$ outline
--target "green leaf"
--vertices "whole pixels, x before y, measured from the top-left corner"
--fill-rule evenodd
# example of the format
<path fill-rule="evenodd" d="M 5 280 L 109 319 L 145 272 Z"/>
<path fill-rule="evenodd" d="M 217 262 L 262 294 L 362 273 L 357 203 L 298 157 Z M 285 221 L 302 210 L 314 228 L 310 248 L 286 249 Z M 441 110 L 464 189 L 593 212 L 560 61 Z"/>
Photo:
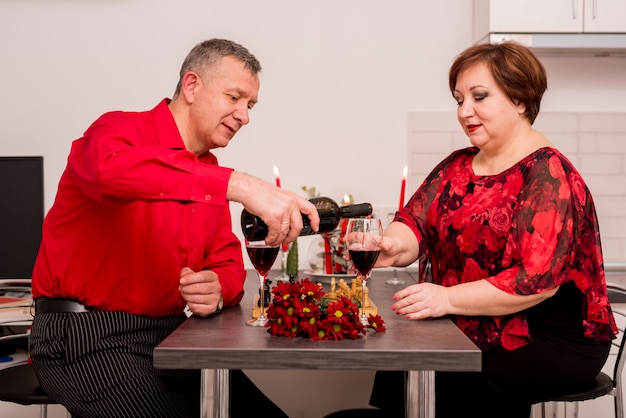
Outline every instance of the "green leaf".
<path fill-rule="evenodd" d="M 297 238 L 291 245 L 291 247 L 287 257 L 286 269 L 286 273 L 295 277 L 297 277 L 298 265 L 298 251 Z"/>

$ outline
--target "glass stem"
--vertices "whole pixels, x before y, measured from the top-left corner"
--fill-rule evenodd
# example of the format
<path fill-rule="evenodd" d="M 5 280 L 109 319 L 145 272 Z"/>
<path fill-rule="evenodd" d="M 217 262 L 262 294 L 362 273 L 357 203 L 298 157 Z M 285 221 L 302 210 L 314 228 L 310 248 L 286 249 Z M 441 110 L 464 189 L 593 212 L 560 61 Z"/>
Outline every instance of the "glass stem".
<path fill-rule="evenodd" d="M 365 312 L 366 304 L 366 292 L 367 288 L 366 281 L 366 277 L 362 277 L 362 303 L 361 301 L 362 309 L 361 322 L 365 325 L 367 322 L 367 317 Z"/>
<path fill-rule="evenodd" d="M 260 312 L 259 319 L 261 320 L 265 320 L 264 305 L 264 299 L 265 299 L 264 295 L 265 291 L 264 287 L 265 279 L 266 276 L 259 274 L 260 282 L 260 301 L 259 299 Z"/>

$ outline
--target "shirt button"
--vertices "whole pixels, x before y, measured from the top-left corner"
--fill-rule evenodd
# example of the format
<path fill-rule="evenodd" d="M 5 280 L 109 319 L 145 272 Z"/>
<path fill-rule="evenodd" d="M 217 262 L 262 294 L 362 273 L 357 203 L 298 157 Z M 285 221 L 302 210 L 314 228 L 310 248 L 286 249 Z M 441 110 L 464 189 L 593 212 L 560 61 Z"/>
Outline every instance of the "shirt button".
<path fill-rule="evenodd" d="M 164 192 L 160 192 L 159 195 L 160 197 L 164 197 L 165 195 L 165 193 Z"/>
<path fill-rule="evenodd" d="M 211 199 L 211 195 L 206 195 L 205 197 L 205 201 L 210 201 Z"/>

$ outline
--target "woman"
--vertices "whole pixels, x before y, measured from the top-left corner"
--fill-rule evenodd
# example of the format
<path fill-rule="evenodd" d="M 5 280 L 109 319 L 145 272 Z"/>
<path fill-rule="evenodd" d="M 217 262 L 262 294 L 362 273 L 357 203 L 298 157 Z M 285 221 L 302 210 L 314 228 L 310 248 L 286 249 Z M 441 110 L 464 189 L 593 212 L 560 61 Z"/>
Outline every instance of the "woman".
<path fill-rule="evenodd" d="M 449 75 L 450 89 L 458 105 L 457 118 L 473 146 L 452 153 L 434 169 L 387 229 L 377 267 L 405 266 L 420 258 L 429 258 L 433 283 L 422 281 L 396 292 L 392 309 L 411 320 L 450 316 L 458 326 L 483 352 L 482 373 L 435 373 L 437 418 L 467 416 L 529 418 L 531 404 L 546 397 L 582 388 L 602 369 L 617 331 L 608 301 L 598 225 L 591 194 L 576 169 L 542 134 L 532 128 L 547 84 L 545 69 L 530 50 L 516 43 L 474 45 L 458 56 L 451 67 Z M 391 389 L 380 392 L 382 378 L 382 372 L 377 378 L 371 402 L 396 416 L 402 414 L 403 401 L 390 399 Z"/>

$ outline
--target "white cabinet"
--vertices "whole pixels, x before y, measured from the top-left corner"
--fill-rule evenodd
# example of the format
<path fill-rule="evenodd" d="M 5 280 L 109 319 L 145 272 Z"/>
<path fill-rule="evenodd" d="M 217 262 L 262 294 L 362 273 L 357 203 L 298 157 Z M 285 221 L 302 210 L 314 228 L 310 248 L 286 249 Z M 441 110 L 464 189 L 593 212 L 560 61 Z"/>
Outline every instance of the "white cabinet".
<path fill-rule="evenodd" d="M 626 32 L 626 1 L 622 0 L 584 0 L 584 14 L 583 31 L 589 33 L 599 33 L 622 32 Z"/>
<path fill-rule="evenodd" d="M 505 33 L 547 33 L 570 32 L 581 32 L 583 27 L 582 10 L 582 0 L 553 0 L 549 1 L 541 0 L 483 0 L 474 2 L 481 5 L 482 13 L 487 13 L 488 19 L 488 32 Z"/>
<path fill-rule="evenodd" d="M 586 33 L 626 33 L 626 1 L 620 0 L 474 0 L 474 40 L 478 41 L 491 33 Z"/>

